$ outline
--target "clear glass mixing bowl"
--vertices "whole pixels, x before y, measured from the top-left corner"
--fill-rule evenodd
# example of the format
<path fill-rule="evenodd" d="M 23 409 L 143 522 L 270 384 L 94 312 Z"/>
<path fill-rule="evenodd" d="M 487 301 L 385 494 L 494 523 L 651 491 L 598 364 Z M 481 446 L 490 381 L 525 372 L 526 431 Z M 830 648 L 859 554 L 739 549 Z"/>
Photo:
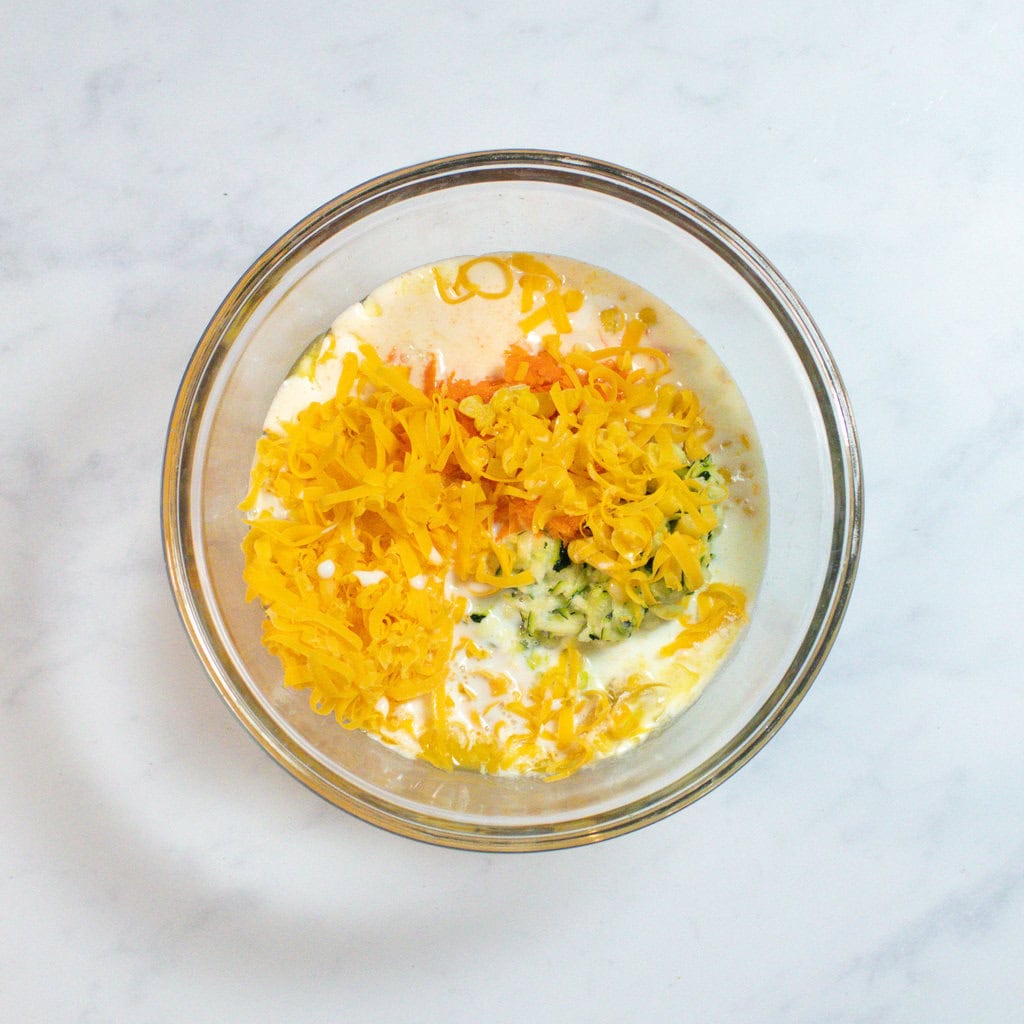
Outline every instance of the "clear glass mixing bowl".
<path fill-rule="evenodd" d="M 254 262 L 216 311 L 185 372 L 169 426 L 163 481 L 163 533 L 171 586 L 195 648 L 229 707 L 270 754 L 301 781 L 337 806 L 396 833 L 448 846 L 503 851 L 554 848 L 598 841 L 651 823 L 697 799 L 737 770 L 777 731 L 812 683 L 836 635 L 854 578 L 861 530 L 862 486 L 855 426 L 838 371 L 808 312 L 772 265 L 740 235 L 697 202 L 640 174 L 587 158 L 552 152 L 501 151 L 467 154 L 403 169 L 354 188 L 310 214 Z M 696 705 L 630 752 L 598 762 L 559 782 L 444 771 L 409 759 L 310 710 L 306 693 L 284 689 L 279 663 L 260 646 L 261 608 L 244 600 L 241 512 L 253 453 L 270 401 L 298 355 L 347 306 L 402 271 L 453 256 L 514 250 L 559 254 L 602 266 L 647 288 L 681 313 L 711 343 L 746 397 L 763 445 L 772 502 L 767 567 L 746 634 Z"/>

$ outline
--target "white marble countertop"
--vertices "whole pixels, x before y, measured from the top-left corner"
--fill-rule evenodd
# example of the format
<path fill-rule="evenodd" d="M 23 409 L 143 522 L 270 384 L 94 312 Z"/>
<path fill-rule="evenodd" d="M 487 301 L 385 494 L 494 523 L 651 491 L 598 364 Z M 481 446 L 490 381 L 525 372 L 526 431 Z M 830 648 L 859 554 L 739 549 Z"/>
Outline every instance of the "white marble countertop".
<path fill-rule="evenodd" d="M 1016 1 L 915 3 L 562 4 L 218 4 L 39 2 L 6 19 L 0 64 L 0 365 L 2 369 L 0 779 L 0 1019 L 7 1021 L 623 1021 L 1024 1021 L 1024 704 L 1021 614 L 1024 160 L 1022 8 Z M 743 770 L 697 804 L 643 831 L 589 848 L 505 857 L 438 849 L 384 833 L 329 806 L 282 771 L 235 722 L 193 655 L 166 584 L 159 529 L 159 475 L 166 422 L 180 376 L 211 312 L 252 258 L 313 207 L 379 172 L 449 153 L 500 147 L 559 148 L 631 166 L 695 196 L 753 240 L 785 274 L 818 320 L 846 379 L 863 440 L 868 514 L 861 571 L 843 631 L 816 685 L 780 734 Z"/>

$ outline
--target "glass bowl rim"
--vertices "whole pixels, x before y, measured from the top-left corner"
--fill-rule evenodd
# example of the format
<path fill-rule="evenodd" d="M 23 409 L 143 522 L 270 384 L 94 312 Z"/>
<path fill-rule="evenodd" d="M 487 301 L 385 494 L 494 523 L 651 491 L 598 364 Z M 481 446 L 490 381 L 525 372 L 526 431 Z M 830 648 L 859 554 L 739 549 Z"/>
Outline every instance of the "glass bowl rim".
<path fill-rule="evenodd" d="M 859 561 L 864 516 L 863 475 L 857 431 L 845 386 L 822 335 L 798 296 L 770 261 L 741 234 L 700 203 L 673 188 L 636 171 L 585 156 L 546 150 L 509 149 L 471 152 L 418 163 L 373 178 L 329 200 L 289 229 L 248 267 L 214 313 L 186 366 L 170 417 L 163 464 L 161 520 L 165 562 L 176 605 L 191 642 L 219 693 L 248 731 L 277 762 L 324 799 L 366 821 L 400 835 L 443 846 L 495 852 L 544 850 L 583 845 L 630 832 L 666 817 L 709 792 L 750 760 L 785 723 L 812 684 L 831 648 L 846 611 Z M 202 590 L 195 568 L 195 539 L 192 534 L 191 481 L 202 416 L 217 366 L 236 337 L 246 310 L 272 289 L 297 251 L 388 205 L 459 185 L 495 181 L 541 181 L 601 192 L 654 213 L 699 239 L 743 278 L 783 328 L 814 389 L 828 444 L 834 499 L 831 559 L 810 623 L 796 654 L 769 697 L 728 743 L 701 764 L 653 794 L 600 813 L 547 825 L 495 826 L 467 823 L 390 804 L 324 773 L 312 758 L 262 713 L 257 701 L 247 699 L 246 687 L 218 636 L 215 610 Z"/>

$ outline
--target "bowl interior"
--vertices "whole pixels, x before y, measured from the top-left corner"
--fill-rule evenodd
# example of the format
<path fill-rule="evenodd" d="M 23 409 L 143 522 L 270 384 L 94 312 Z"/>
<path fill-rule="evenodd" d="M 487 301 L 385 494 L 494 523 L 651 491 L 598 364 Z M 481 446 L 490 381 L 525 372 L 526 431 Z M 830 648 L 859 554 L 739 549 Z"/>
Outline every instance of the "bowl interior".
<path fill-rule="evenodd" d="M 459 846 L 530 848 L 588 841 L 636 827 L 694 799 L 738 767 L 777 728 L 810 683 L 837 627 L 855 563 L 857 484 L 855 437 L 839 379 L 812 323 L 792 293 L 755 251 L 707 211 L 660 186 L 604 166 L 552 158 L 413 169 L 351 192 L 308 217 L 254 265 L 216 314 L 190 365 L 172 422 L 165 478 L 169 566 L 186 624 L 219 689 L 249 729 L 282 764 L 324 796 L 369 820 L 406 834 Z M 307 694 L 284 689 L 279 664 L 260 645 L 261 609 L 243 598 L 241 541 L 246 527 L 237 505 L 246 492 L 253 449 L 272 397 L 300 351 L 348 305 L 401 272 L 445 257 L 520 249 L 562 255 L 596 264 L 639 283 L 679 311 L 709 341 L 742 390 L 759 431 L 771 492 L 770 536 L 766 569 L 747 632 L 695 706 L 629 753 L 600 761 L 557 783 L 441 771 L 404 757 L 309 710 Z"/>

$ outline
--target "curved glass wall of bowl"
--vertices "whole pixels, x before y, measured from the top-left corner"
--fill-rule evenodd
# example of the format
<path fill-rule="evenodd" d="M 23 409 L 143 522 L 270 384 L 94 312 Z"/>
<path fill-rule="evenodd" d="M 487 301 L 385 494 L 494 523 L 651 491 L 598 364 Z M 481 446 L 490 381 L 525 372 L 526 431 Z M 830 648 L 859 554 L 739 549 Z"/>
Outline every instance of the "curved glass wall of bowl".
<path fill-rule="evenodd" d="M 164 477 L 165 542 L 171 579 L 187 628 L 214 682 L 242 722 L 279 762 L 318 793 L 354 814 L 399 833 L 447 845 L 488 849 L 536 849 L 590 842 L 637 828 L 690 803 L 744 764 L 788 717 L 817 673 L 839 626 L 856 569 L 862 510 L 862 486 L 855 427 L 839 374 L 810 316 L 777 271 L 740 235 L 694 201 L 639 174 L 563 153 L 476 153 L 408 168 L 353 189 L 308 216 L 255 262 L 215 314 L 186 373 L 172 419 Z M 760 434 L 772 495 L 768 564 L 747 632 L 696 705 L 626 755 L 596 763 L 558 783 L 441 771 L 411 760 L 311 712 L 306 694 L 283 688 L 279 665 L 260 645 L 261 610 L 243 599 L 241 542 L 246 526 L 236 506 L 246 491 L 252 453 L 271 399 L 299 353 L 348 305 L 407 269 L 450 257 L 513 250 L 558 254 L 602 266 L 645 287 L 680 312 L 711 344 L 742 390 Z"/>

